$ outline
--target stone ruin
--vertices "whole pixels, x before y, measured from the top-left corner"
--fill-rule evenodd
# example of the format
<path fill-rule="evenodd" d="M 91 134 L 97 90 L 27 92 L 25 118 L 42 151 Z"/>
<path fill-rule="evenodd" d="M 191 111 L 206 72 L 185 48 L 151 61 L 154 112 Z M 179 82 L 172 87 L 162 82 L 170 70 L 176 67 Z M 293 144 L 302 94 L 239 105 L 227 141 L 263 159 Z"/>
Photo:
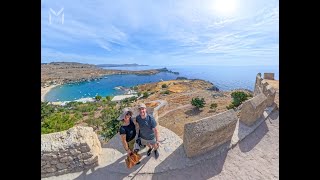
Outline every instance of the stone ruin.
<path fill-rule="evenodd" d="M 229 110 L 225 112 L 215 115 L 201 119 L 195 122 L 192 122 L 185 124 L 184 129 L 183 144 L 185 152 L 188 157 L 192 157 L 200 155 L 205 153 L 213 149 L 217 148 L 221 145 L 230 142 L 235 130 L 237 121 L 241 122 L 243 124 L 249 128 L 253 126 L 257 121 L 262 118 L 266 108 L 273 106 L 276 93 L 275 89 L 268 84 L 266 80 L 261 77 L 261 73 L 257 73 L 254 91 L 254 97 L 242 103 L 242 107 L 240 110 L 240 116 L 238 119 L 234 110 Z M 273 73 L 264 73 L 269 78 L 274 76 Z"/>
<path fill-rule="evenodd" d="M 51 176 L 80 171 L 94 167 L 98 165 L 98 158 L 101 151 L 101 145 L 96 133 L 95 133 L 91 127 L 84 127 L 78 126 L 65 131 L 60 132 L 41 135 L 41 176 L 42 178 Z"/>

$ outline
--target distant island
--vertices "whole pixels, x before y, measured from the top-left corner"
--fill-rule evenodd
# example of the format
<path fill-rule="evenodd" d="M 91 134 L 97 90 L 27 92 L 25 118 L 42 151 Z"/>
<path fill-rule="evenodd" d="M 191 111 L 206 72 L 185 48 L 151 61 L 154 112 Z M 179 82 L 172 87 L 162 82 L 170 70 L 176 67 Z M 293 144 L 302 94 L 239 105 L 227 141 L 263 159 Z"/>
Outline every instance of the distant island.
<path fill-rule="evenodd" d="M 148 65 L 141 65 L 134 63 L 132 64 L 99 64 L 95 66 L 102 67 L 128 67 L 143 66 L 150 66 Z"/>

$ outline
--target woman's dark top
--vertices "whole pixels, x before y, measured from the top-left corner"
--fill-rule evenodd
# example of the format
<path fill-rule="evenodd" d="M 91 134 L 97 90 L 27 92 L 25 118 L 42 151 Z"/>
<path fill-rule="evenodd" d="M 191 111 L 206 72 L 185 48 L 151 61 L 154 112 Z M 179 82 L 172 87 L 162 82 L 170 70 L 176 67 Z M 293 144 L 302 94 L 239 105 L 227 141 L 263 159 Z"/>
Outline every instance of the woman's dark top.
<path fill-rule="evenodd" d="M 126 134 L 126 141 L 129 142 L 133 139 L 134 139 L 136 135 L 136 131 L 135 126 L 131 118 L 130 119 L 130 124 L 126 126 L 121 126 L 119 132 L 120 130 L 120 135 L 125 134 Z"/>

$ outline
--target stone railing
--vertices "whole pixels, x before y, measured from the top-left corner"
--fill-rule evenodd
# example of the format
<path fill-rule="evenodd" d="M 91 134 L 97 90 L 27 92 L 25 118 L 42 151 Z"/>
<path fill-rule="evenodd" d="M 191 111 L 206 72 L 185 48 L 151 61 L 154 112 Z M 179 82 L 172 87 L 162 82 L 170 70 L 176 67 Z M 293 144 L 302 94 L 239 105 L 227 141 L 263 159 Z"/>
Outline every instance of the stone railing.
<path fill-rule="evenodd" d="M 222 144 L 230 141 L 233 135 L 236 126 L 237 120 L 236 112 L 232 109 L 222 113 L 212 116 L 201 119 L 198 121 L 185 124 L 184 129 L 183 143 L 185 151 L 187 157 L 191 157 L 202 154 L 217 147 Z"/>
<path fill-rule="evenodd" d="M 51 176 L 64 174 L 66 173 L 80 171 L 94 167 L 98 165 L 98 156 L 101 152 L 101 145 L 96 134 L 91 127 L 79 127 L 74 127 L 66 131 L 42 135 L 41 136 L 41 177 L 47 177 Z"/>
<path fill-rule="evenodd" d="M 253 132 L 256 127 L 257 129 L 258 125 L 261 121 L 261 117 L 263 119 L 267 118 L 264 113 L 269 114 L 272 112 L 268 112 L 273 109 L 274 101 L 276 92 L 274 88 L 269 85 L 268 82 L 261 77 L 261 73 L 258 73 L 256 77 L 255 87 L 254 92 L 254 97 L 248 100 L 243 103 L 240 109 L 240 115 L 239 119 L 238 119 L 234 110 L 229 110 L 222 113 L 201 119 L 195 122 L 186 123 L 184 127 L 184 131 L 183 142 L 185 152 L 187 155 L 187 157 L 191 157 L 199 155 L 209 151 L 216 148 L 221 145 L 230 141 L 234 135 L 236 137 L 238 136 L 233 133 L 244 131 L 245 132 Z M 243 133 L 246 135 L 241 134 L 241 138 L 237 138 L 233 139 L 233 145 L 249 134 Z M 275 75 L 272 73 L 265 73 L 265 77 L 272 79 Z M 240 128 L 235 132 L 235 127 Z M 239 126 L 239 123 L 243 123 L 243 125 Z M 255 123 L 258 121 L 259 123 Z M 255 126 L 252 125 L 256 124 Z"/>
<path fill-rule="evenodd" d="M 239 120 L 245 124 L 249 126 L 250 126 L 256 122 L 263 114 L 263 113 L 267 106 L 267 97 L 262 93 L 260 93 L 260 94 L 246 101 L 242 104 L 242 107 L 240 112 L 240 116 Z"/>

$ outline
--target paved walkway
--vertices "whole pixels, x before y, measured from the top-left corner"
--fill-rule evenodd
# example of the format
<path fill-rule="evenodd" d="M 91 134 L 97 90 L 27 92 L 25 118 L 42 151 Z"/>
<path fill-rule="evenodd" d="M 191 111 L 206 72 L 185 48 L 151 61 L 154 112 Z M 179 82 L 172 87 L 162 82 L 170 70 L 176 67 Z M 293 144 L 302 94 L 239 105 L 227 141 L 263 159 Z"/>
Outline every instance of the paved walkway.
<path fill-rule="evenodd" d="M 257 128 L 253 132 L 247 127 L 243 128 L 243 125 L 237 125 L 237 130 L 239 135 L 243 136 L 242 132 L 251 133 L 231 149 L 228 151 L 225 150 L 229 148 L 238 140 L 243 138 L 234 135 L 232 142 L 221 146 L 217 149 L 210 152 L 204 155 L 193 158 L 187 158 L 184 152 L 181 138 L 171 131 L 166 128 L 159 126 L 160 136 L 161 142 L 159 159 L 155 160 L 153 154 L 147 158 L 146 153 L 147 148 L 141 151 L 142 157 L 141 164 L 128 170 L 125 165 L 124 159 L 126 155 L 121 143 L 119 135 L 117 135 L 103 146 L 103 151 L 99 160 L 100 165 L 87 171 L 66 174 L 59 176 L 55 176 L 43 179 L 53 180 L 68 179 L 90 180 L 121 179 L 187 179 L 189 180 L 194 179 L 279 179 L 279 123 L 278 110 L 270 114 L 268 118 L 257 123 Z"/>

